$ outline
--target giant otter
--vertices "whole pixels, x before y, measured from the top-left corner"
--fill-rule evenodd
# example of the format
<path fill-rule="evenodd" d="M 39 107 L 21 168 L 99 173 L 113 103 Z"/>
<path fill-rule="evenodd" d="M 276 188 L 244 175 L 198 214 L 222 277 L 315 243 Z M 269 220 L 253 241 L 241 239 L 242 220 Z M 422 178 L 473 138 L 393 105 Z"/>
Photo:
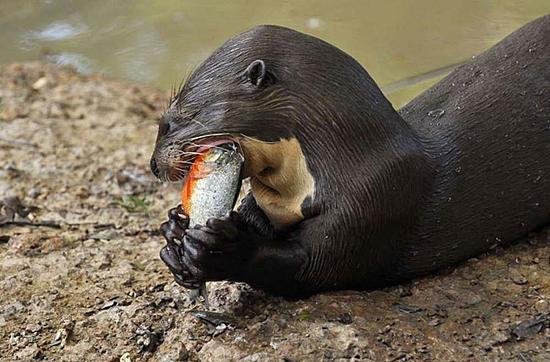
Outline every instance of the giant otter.
<path fill-rule="evenodd" d="M 258 26 L 227 41 L 206 60 L 175 95 L 161 120 L 151 168 L 159 178 L 172 181 L 182 179 L 197 147 L 209 143 L 238 142 L 245 157 L 245 176 L 251 179 L 251 190 L 236 213 L 208 221 L 206 225 L 188 225 L 179 208 L 171 210 L 162 231 L 169 243 L 160 254 L 180 285 L 195 287 L 202 281 L 223 280 L 243 281 L 276 294 L 298 296 L 327 290 L 371 288 L 407 280 L 464 260 L 500 244 L 508 243 L 550 222 L 550 15 L 528 24 L 454 72 L 405 106 L 397 113 L 367 72 L 349 55 L 322 40 L 279 26 Z"/>

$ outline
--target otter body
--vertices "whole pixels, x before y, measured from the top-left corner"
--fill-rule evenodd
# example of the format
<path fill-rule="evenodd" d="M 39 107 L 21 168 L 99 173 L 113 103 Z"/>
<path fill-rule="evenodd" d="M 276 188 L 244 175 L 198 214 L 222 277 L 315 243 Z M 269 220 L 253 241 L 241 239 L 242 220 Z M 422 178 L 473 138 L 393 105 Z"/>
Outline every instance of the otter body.
<path fill-rule="evenodd" d="M 427 150 L 437 169 L 433 187 L 429 193 L 415 234 L 409 243 L 410 251 L 405 263 L 415 271 L 428 272 L 430 268 L 427 259 L 434 259 L 436 268 L 460 261 L 502 244 L 518 239 L 534 229 L 550 224 L 550 16 L 546 16 L 524 27 L 470 62 L 458 68 L 447 77 L 412 101 L 399 112 L 402 117 L 425 142 Z"/>
<path fill-rule="evenodd" d="M 395 111 L 365 70 L 347 54 L 320 40 L 288 29 L 271 26 L 259 26 L 228 41 L 200 66 L 176 96 L 161 121 L 157 142 L 151 165 L 155 175 L 172 180 L 186 176 L 181 160 L 193 153 L 193 144 L 216 137 L 240 143 L 245 159 L 245 175 L 251 179 L 252 190 L 236 213 L 191 228 L 175 209 L 161 229 L 169 243 L 160 253 L 179 283 L 191 288 L 206 280 L 241 280 L 278 294 L 305 295 L 325 290 L 373 288 L 410 279 L 467 259 L 500 244 L 508 243 L 550 222 L 550 15 L 522 27 L 492 48 L 461 67 L 408 104 L 399 113 Z"/>

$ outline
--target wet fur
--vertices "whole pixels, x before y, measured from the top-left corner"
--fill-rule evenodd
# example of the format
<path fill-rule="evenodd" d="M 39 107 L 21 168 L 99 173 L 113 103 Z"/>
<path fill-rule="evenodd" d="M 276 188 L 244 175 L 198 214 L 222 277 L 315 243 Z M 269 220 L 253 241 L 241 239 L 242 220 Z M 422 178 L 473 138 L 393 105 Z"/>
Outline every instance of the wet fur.
<path fill-rule="evenodd" d="M 302 220 L 278 232 L 251 194 L 239 209 L 240 231 L 230 242 L 243 245 L 226 252 L 226 271 L 213 275 L 204 265 L 217 265 L 208 254 L 208 248 L 223 248 L 222 238 L 216 245 L 216 225 L 191 233 L 190 249 L 180 251 L 181 258 L 164 259 L 174 272 L 174 266 L 186 269 L 186 262 L 204 280 L 230 279 L 244 281 L 279 294 L 302 295 L 331 289 L 370 288 L 406 280 L 461 261 L 500 244 L 505 244 L 550 221 L 550 15 L 526 25 L 469 63 L 459 68 L 397 113 L 364 69 L 348 55 L 322 41 L 285 28 L 266 26 L 257 27 L 228 41 L 200 66 L 178 95 L 161 122 L 154 159 L 162 159 L 170 144 L 189 138 L 215 133 L 242 135 L 266 142 L 295 139 L 299 143 L 315 185 L 314 195 L 305 198 L 301 206 Z M 250 81 L 247 66 L 258 59 L 264 60 L 267 72 L 259 87 Z M 217 225 L 221 229 L 232 222 L 226 220 Z M 171 219 L 167 227 L 175 227 L 176 220 Z"/>

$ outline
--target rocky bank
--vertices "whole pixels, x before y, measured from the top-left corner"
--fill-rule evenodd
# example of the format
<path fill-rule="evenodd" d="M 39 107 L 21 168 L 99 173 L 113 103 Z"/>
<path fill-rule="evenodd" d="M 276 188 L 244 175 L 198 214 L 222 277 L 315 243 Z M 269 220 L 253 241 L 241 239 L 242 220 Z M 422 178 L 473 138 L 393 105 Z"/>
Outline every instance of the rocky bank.
<path fill-rule="evenodd" d="M 169 95 L 151 88 L 93 76 L 83 76 L 74 71 L 36 63 L 6 65 L 0 69 L 0 360 L 103 361 L 162 361 L 191 360 L 294 361 L 345 360 L 400 361 L 419 360 L 452 361 L 504 360 L 550 361 L 550 233 L 545 229 L 504 249 L 499 248 L 459 266 L 408 284 L 370 292 L 346 291 L 319 295 L 303 300 L 288 300 L 270 296 L 242 284 L 223 282 L 209 284 L 212 309 L 220 313 L 201 320 L 201 306 L 193 305 L 157 257 L 163 241 L 156 229 L 178 198 L 178 185 L 161 184 L 149 174 L 148 163 L 156 134 L 156 124 Z"/>

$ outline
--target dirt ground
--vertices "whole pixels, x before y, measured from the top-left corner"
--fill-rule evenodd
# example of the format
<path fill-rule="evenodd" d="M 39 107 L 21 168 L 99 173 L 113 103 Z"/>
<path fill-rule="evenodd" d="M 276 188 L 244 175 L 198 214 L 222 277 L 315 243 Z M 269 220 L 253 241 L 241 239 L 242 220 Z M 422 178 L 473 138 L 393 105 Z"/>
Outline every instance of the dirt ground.
<path fill-rule="evenodd" d="M 287 300 L 269 296 L 242 284 L 223 282 L 209 284 L 212 309 L 221 313 L 201 320 L 201 306 L 191 304 L 186 293 L 173 280 L 157 255 L 164 242 L 157 231 L 169 208 L 177 204 L 178 185 L 160 184 L 148 172 L 148 162 L 156 133 L 156 121 L 167 101 L 167 94 L 147 87 L 105 79 L 99 76 L 82 76 L 70 70 L 35 63 L 9 65 L 0 69 L 0 342 L 0 360 L 111 361 L 240 360 L 247 361 L 358 360 L 387 361 L 431 360 L 438 361 L 550 361 L 550 233 L 546 229 L 504 249 L 498 249 L 462 265 L 401 286 L 370 292 L 348 291 L 319 295 L 303 300 Z"/>

